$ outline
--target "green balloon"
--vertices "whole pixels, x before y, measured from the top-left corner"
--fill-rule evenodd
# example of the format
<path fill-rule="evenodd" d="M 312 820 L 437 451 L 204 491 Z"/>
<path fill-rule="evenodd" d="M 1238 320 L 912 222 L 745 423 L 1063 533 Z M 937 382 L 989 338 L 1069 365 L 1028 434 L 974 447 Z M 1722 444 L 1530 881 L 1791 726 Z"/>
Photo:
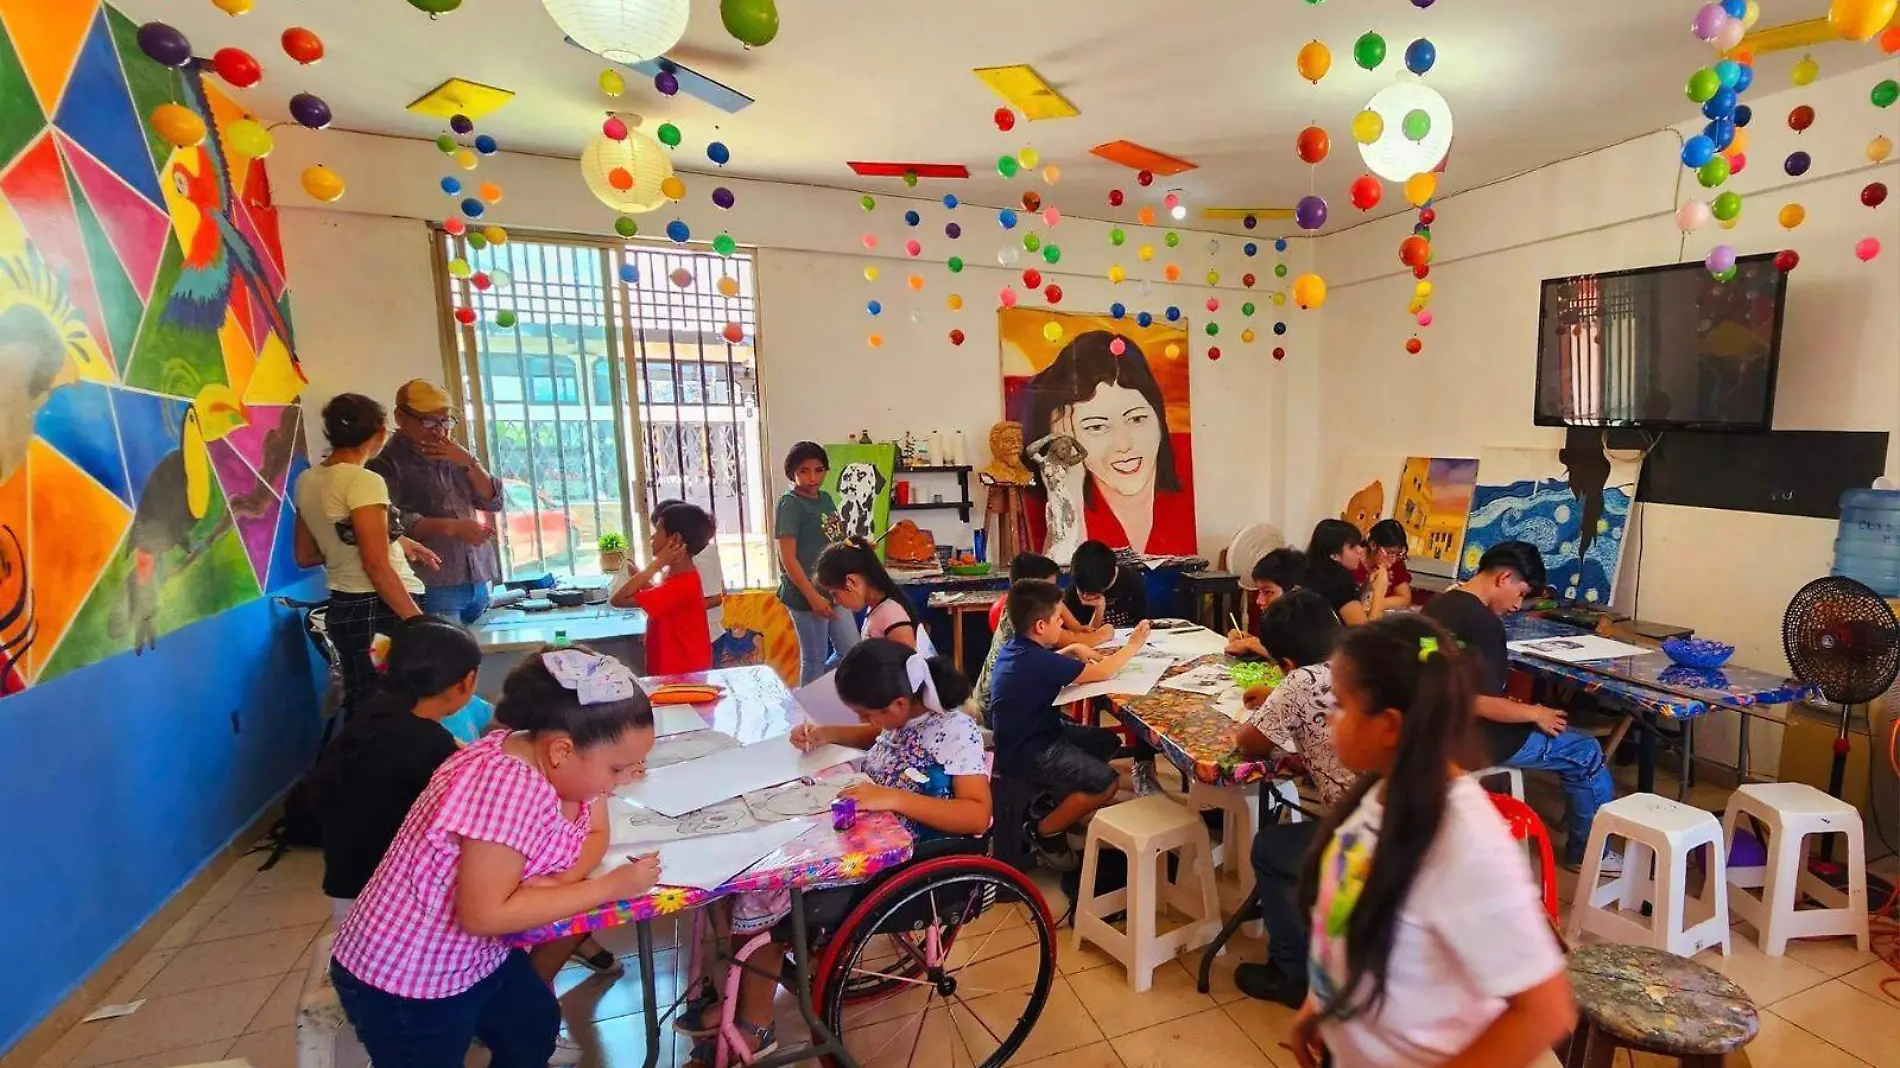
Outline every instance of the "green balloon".
<path fill-rule="evenodd" d="M 876 202 L 872 196 L 867 194 L 861 198 L 860 203 L 863 210 L 867 212 L 872 211 L 875 207 Z"/>
<path fill-rule="evenodd" d="M 1716 197 L 1711 204 L 1711 212 L 1714 218 L 1721 221 L 1730 221 L 1739 216 L 1742 206 L 1742 199 L 1739 194 L 1732 191 L 1727 191 Z"/>
<path fill-rule="evenodd" d="M 1061 251 L 1059 247 L 1053 244 L 1045 246 L 1042 250 L 1042 255 L 1046 263 L 1053 265 L 1058 263 L 1061 258 Z"/>
<path fill-rule="evenodd" d="M 497 326 L 503 328 L 511 328 L 515 326 L 518 320 L 515 312 L 511 310 L 502 310 L 497 313 L 494 321 Z"/>
<path fill-rule="evenodd" d="M 486 247 L 488 243 L 485 237 L 480 232 L 468 232 L 466 236 L 466 240 L 470 248 L 474 250 L 480 250 Z"/>
<path fill-rule="evenodd" d="M 721 20 L 728 33 L 748 47 L 761 47 L 772 42 L 779 30 L 779 13 L 773 0 L 721 0 L 720 7 Z"/>
<path fill-rule="evenodd" d="M 1241 309 L 1243 316 L 1250 317 L 1255 314 L 1255 305 L 1251 302 L 1247 302 L 1242 305 Z"/>
<path fill-rule="evenodd" d="M 1110 241 L 1112 246 L 1120 246 L 1124 244 L 1126 235 L 1122 229 L 1118 227 L 1111 230 L 1109 236 Z"/>
<path fill-rule="evenodd" d="M 1355 62 L 1365 70 L 1374 70 L 1382 64 L 1387 54 L 1387 46 L 1383 37 L 1377 33 L 1369 31 L 1361 36 L 1355 43 L 1353 51 Z"/>
<path fill-rule="evenodd" d="M 1871 101 L 1876 107 L 1884 109 L 1893 105 L 1900 97 L 1900 83 L 1892 79 L 1888 79 L 1880 82 L 1872 89 L 1870 97 Z"/>
<path fill-rule="evenodd" d="M 621 215 L 614 221 L 614 230 L 620 236 L 628 238 L 634 237 L 638 232 L 637 222 L 629 216 Z"/>
<path fill-rule="evenodd" d="M 1738 270 L 1736 266 L 1731 266 L 1720 272 L 1715 272 L 1711 275 L 1716 281 L 1723 282 L 1731 281 L 1737 276 Z"/>
<path fill-rule="evenodd" d="M 1421 141 L 1429 134 L 1431 127 L 1431 120 L 1429 114 L 1420 109 L 1412 109 L 1403 116 L 1401 123 L 1401 128 L 1404 136 L 1413 141 Z"/>
<path fill-rule="evenodd" d="M 677 147 L 681 144 L 682 138 L 680 130 L 674 125 L 670 123 L 663 123 L 658 128 L 656 133 L 659 141 L 669 147 Z"/>
<path fill-rule="evenodd" d="M 1041 246 L 1041 241 L 1038 235 L 1032 232 L 1026 234 L 1022 239 L 1022 244 L 1027 251 L 1034 252 L 1038 250 Z"/>
<path fill-rule="evenodd" d="M 463 0 L 408 0 L 412 6 L 433 16 L 453 11 L 461 6 Z"/>
<path fill-rule="evenodd" d="M 1717 155 L 1704 164 L 1698 171 L 1698 181 L 1703 187 L 1712 188 L 1719 186 L 1727 180 L 1731 172 L 1731 166 L 1727 157 Z"/>
<path fill-rule="evenodd" d="M 446 134 L 438 136 L 435 142 L 437 148 L 445 154 L 451 154 L 455 152 L 458 146 L 453 136 Z"/>
<path fill-rule="evenodd" d="M 1711 99 L 1721 87 L 1721 78 L 1713 69 L 1703 68 L 1698 70 L 1689 77 L 1686 87 L 1686 96 L 1693 102 L 1704 103 Z"/>
<path fill-rule="evenodd" d="M 997 165 L 997 170 L 1000 175 L 1006 178 L 1013 178 L 1019 171 L 1019 161 L 1012 155 L 1005 155 L 998 158 Z"/>
<path fill-rule="evenodd" d="M 952 255 L 947 261 L 947 267 L 953 273 L 960 273 L 964 267 L 964 261 L 958 256 Z"/>
<path fill-rule="evenodd" d="M 723 233 L 715 238 L 712 244 L 715 251 L 722 256 L 731 256 L 736 249 L 736 241 L 728 234 Z"/>
<path fill-rule="evenodd" d="M 1219 325 L 1214 322 L 1208 322 L 1205 327 L 1205 331 L 1208 336 L 1216 336 L 1219 332 Z"/>
<path fill-rule="evenodd" d="M 1179 237 L 1177 233 L 1170 231 L 1165 234 L 1164 239 L 1164 243 L 1170 248 L 1178 246 L 1179 242 Z"/>
<path fill-rule="evenodd" d="M 1274 272 L 1276 277 L 1284 278 L 1288 273 L 1287 265 L 1283 263 L 1275 265 Z"/>
<path fill-rule="evenodd" d="M 907 187 L 914 188 L 918 183 L 919 179 L 915 172 L 907 172 L 903 175 L 903 181 Z"/>
<path fill-rule="evenodd" d="M 1431 229 L 1427 226 L 1417 228 L 1416 233 L 1427 241 L 1431 241 Z"/>

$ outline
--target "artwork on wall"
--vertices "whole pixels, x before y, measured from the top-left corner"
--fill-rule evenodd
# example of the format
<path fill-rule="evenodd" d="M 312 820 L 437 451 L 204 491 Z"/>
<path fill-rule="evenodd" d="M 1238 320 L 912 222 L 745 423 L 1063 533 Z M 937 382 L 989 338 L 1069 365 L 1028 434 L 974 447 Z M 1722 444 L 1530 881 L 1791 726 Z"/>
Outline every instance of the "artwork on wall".
<path fill-rule="evenodd" d="M 294 513 L 284 502 L 307 453 L 298 400 L 305 382 L 295 357 L 276 214 L 263 164 L 232 152 L 221 133 L 246 113 L 195 74 L 161 67 L 140 53 L 136 25 L 111 7 L 78 0 L 60 4 L 0 0 L 0 692 L 11 693 L 123 652 L 143 652 L 166 634 L 303 578 L 289 550 Z M 166 103 L 182 104 L 204 120 L 209 134 L 199 146 L 175 148 L 152 133 L 144 117 Z"/>
<path fill-rule="evenodd" d="M 1329 516 L 1350 522 L 1364 534 L 1380 519 L 1393 515 L 1394 500 L 1403 463 L 1399 455 L 1359 453 L 1343 456 L 1335 473 Z M 1304 547 L 1304 537 L 1296 540 Z"/>
<path fill-rule="evenodd" d="M 1479 465 L 1477 459 L 1424 457 L 1405 458 L 1392 515 L 1405 528 L 1408 539 L 1408 565 L 1412 571 L 1446 577 L 1455 574 Z"/>
<path fill-rule="evenodd" d="M 1543 556 L 1549 583 L 1558 598 L 1590 605 L 1610 605 L 1632 503 L 1641 471 L 1641 460 L 1612 459 L 1594 444 L 1561 449 L 1486 448 L 1481 453 L 1460 559 L 1459 578 L 1471 578 L 1485 549 L 1505 540 L 1523 540 L 1535 545 Z"/>
<path fill-rule="evenodd" d="M 897 446 L 892 443 L 857 444 L 825 444 L 830 463 L 822 488 L 834 501 L 846 536 L 864 538 L 877 544 L 880 558 L 883 554 L 882 539 L 889 528 L 889 510 Z"/>
<path fill-rule="evenodd" d="M 1080 536 L 1155 554 L 1193 554 L 1197 547 L 1194 499 L 1187 324 L 1183 321 L 1138 327 L 1130 320 L 1019 307 L 999 309 L 998 322 L 1005 417 L 1021 424 L 1028 452 L 1051 459 L 1043 465 L 1044 483 L 1027 493 L 1027 517 L 1033 538 L 1048 551 L 1051 490 L 1045 476 L 1056 471 L 1055 504 L 1059 535 L 1079 542 L 1069 516 L 1080 517 Z"/>

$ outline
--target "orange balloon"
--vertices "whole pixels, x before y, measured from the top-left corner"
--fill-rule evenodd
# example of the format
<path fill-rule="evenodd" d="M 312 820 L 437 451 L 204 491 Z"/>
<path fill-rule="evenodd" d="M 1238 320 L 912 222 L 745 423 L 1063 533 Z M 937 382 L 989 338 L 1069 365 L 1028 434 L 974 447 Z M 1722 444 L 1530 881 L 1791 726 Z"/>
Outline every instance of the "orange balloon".
<path fill-rule="evenodd" d="M 1152 206 L 1144 206 L 1139 210 L 1137 218 L 1140 224 L 1146 226 L 1154 225 L 1155 213 Z"/>
<path fill-rule="evenodd" d="M 616 190 L 625 191 L 631 189 L 634 183 L 633 177 L 629 171 L 622 167 L 615 167 L 609 171 L 607 176 L 609 185 Z"/>
<path fill-rule="evenodd" d="M 1882 51 L 1890 55 L 1900 53 L 1900 24 L 1896 24 L 1885 30 L 1879 38 L 1878 45 Z"/>
<path fill-rule="evenodd" d="M 1171 282 L 1178 281 L 1180 274 L 1180 269 L 1177 264 L 1169 263 L 1164 269 L 1164 275 L 1167 280 Z"/>
<path fill-rule="evenodd" d="M 499 186 L 493 183 L 484 183 L 478 188 L 478 193 L 481 199 L 489 203 L 495 203 L 502 199 L 504 193 Z"/>
<path fill-rule="evenodd" d="M 924 280 L 922 276 L 914 274 L 907 278 L 907 285 L 913 290 L 921 290 L 924 286 Z"/>
<path fill-rule="evenodd" d="M 1413 234 L 1400 243 L 1400 259 L 1406 266 L 1415 267 L 1430 263 L 1431 250 L 1429 241 L 1421 236 Z"/>
<path fill-rule="evenodd" d="M 1309 164 L 1318 164 L 1326 158 L 1330 150 L 1330 137 L 1324 129 L 1316 125 L 1312 125 L 1303 129 L 1296 137 L 1296 153 L 1301 160 Z"/>

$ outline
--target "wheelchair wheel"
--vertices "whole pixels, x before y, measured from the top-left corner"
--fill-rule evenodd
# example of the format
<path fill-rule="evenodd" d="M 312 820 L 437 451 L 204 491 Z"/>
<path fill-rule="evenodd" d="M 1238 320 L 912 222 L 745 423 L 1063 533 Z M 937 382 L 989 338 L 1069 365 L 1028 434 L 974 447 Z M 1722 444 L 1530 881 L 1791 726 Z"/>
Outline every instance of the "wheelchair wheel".
<path fill-rule="evenodd" d="M 945 856 L 899 871 L 860 901 L 826 945 L 817 966 L 814 999 L 820 1016 L 862 1068 L 883 1068 L 939 1061 L 947 1047 L 954 1065 L 987 1068 L 1005 1064 L 1029 1036 L 1046 1001 L 1055 976 L 1055 926 L 1037 888 L 1017 871 L 987 856 Z"/>

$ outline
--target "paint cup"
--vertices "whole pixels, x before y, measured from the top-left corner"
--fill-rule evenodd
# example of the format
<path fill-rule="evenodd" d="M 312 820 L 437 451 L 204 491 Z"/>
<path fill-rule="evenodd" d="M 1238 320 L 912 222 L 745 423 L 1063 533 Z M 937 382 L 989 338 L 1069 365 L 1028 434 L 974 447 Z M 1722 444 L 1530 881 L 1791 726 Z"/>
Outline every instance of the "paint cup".
<path fill-rule="evenodd" d="M 842 832 L 851 828 L 855 825 L 857 814 L 857 805 L 855 799 L 841 796 L 835 799 L 831 805 L 832 824 L 834 831 Z"/>

